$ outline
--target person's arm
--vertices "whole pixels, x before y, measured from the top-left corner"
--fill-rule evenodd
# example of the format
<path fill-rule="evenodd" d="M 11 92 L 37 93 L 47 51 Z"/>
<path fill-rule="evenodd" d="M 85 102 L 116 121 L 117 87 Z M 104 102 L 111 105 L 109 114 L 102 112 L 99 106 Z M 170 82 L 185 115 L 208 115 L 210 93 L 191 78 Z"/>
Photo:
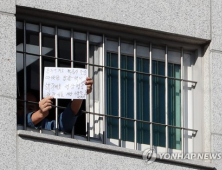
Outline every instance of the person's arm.
<path fill-rule="evenodd" d="M 31 117 L 31 119 L 34 125 L 36 125 L 44 119 L 49 113 L 49 111 L 52 107 L 52 101 L 50 101 L 54 98 L 52 97 L 49 97 L 45 98 L 40 101 L 39 102 L 39 110 L 33 113 Z"/>
<path fill-rule="evenodd" d="M 71 102 L 71 106 L 72 112 L 76 115 L 78 113 L 81 106 L 83 100 L 81 99 L 75 99 Z M 87 94 L 91 93 L 92 89 L 93 81 L 91 78 L 87 77 L 86 80 L 85 85 L 87 85 Z"/>

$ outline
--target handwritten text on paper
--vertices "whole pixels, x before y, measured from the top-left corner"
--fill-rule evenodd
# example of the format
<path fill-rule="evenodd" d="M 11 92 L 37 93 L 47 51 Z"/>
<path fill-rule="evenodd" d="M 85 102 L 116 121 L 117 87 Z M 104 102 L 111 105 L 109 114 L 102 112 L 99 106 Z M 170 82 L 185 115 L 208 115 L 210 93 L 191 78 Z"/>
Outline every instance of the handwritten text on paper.
<path fill-rule="evenodd" d="M 88 76 L 88 72 L 87 69 L 75 68 L 71 68 L 51 67 L 45 67 L 44 75 L 43 96 L 44 97 L 52 96 L 52 97 L 60 99 L 86 99 L 87 88 L 85 84 L 86 78 Z"/>

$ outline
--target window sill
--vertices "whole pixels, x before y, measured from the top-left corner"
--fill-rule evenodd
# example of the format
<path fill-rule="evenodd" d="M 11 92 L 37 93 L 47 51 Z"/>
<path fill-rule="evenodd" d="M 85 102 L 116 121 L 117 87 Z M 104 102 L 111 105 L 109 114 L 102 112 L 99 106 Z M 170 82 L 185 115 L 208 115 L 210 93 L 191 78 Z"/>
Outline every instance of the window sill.
<path fill-rule="evenodd" d="M 100 151 L 114 153 L 122 155 L 134 157 L 140 159 L 142 159 L 142 151 L 135 150 L 117 147 L 118 146 L 114 146 L 103 144 L 86 141 L 80 140 L 79 139 L 65 138 L 64 137 L 51 135 L 38 133 L 37 132 L 21 130 L 18 130 L 17 133 L 19 137 L 23 137 L 25 138 L 42 140 L 65 144 L 82 147 L 86 148 L 95 149 L 96 151 Z M 203 161 L 189 160 L 169 160 L 157 158 L 155 162 L 164 163 L 168 163 L 181 166 L 187 166 L 195 168 L 208 169 L 213 169 L 215 168 L 213 163 L 208 163 Z"/>

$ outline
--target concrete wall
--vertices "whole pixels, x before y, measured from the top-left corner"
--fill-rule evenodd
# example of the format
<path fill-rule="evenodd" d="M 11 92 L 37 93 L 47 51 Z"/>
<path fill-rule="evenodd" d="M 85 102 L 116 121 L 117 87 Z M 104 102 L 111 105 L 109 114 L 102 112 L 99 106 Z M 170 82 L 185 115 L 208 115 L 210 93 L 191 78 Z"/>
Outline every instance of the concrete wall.
<path fill-rule="evenodd" d="M 203 62 L 204 66 L 204 90 L 204 125 L 203 129 L 204 141 L 204 151 L 211 152 L 222 152 L 222 92 L 222 75 L 221 71 L 222 57 L 222 0 L 158 0 L 133 0 L 135 1 L 125 0 L 120 1 L 112 0 L 97 0 L 93 1 L 87 0 L 83 1 L 71 0 L 56 0 L 52 1 L 40 0 L 1 0 L 0 3 L 0 103 L 0 113 L 1 117 L 0 124 L 0 149 L 1 157 L 0 165 L 1 169 L 36 169 L 43 168 L 72 169 L 76 168 L 87 169 L 89 167 L 93 169 L 100 169 L 104 167 L 112 169 L 122 168 L 141 169 L 147 169 L 146 165 L 139 159 L 116 154 L 96 151 L 85 148 L 75 147 L 58 143 L 45 142 L 35 139 L 18 137 L 16 131 L 16 22 L 16 5 L 20 6 L 40 9 L 104 21 L 137 27 L 179 35 L 203 39 L 207 40 L 211 40 L 210 47 L 206 46 L 206 51 L 203 52 L 204 58 Z M 155 162 L 148 168 L 167 169 L 182 169 L 183 167 L 168 164 Z M 212 162 L 218 169 L 222 169 L 222 160 Z"/>
<path fill-rule="evenodd" d="M 17 0 L 17 5 L 22 6 L 40 9 L 62 13 L 105 21 L 127 25 L 138 27 L 145 28 L 158 31 L 162 31 L 174 34 L 184 35 L 199 38 L 206 39 L 210 40 L 210 0 L 165 0 L 121 0 L 122 1 L 114 0 L 93 0 L 95 1 L 87 0 L 82 1 L 74 0 L 67 0 L 63 1 L 59 0 L 48 1 L 44 0 Z"/>
<path fill-rule="evenodd" d="M 1 169 L 16 169 L 16 27 L 15 23 L 16 19 L 14 14 L 16 9 L 15 6 L 15 0 L 1 0 L 0 5 L 0 65 L 1 63 L 0 70 L 0 118 L 1 116 L 0 123 L 0 156 L 0 160 L 1 158 L 0 165 Z"/>
<path fill-rule="evenodd" d="M 188 169 L 205 169 L 203 164 L 193 165 L 189 165 L 183 164 L 186 162 L 175 162 L 173 163 L 156 161 L 150 164 L 145 163 L 142 159 L 142 152 L 128 149 L 85 141 L 54 136 L 50 135 L 40 134 L 36 134 L 29 132 L 18 131 L 18 161 L 18 169 L 24 170 L 35 169 L 65 169 L 69 170 L 74 169 L 90 169 L 94 170 L 105 169 L 127 169 L 131 170 L 140 169 L 156 169 L 160 170 L 165 169 L 173 169 L 177 170 Z M 45 139 L 49 139 L 48 141 Z"/>
<path fill-rule="evenodd" d="M 222 1 L 220 0 L 212 0 L 212 36 L 212 41 L 210 45 L 210 52 L 211 50 L 210 58 L 211 84 L 211 148 L 212 152 L 222 152 L 222 101 L 222 73 L 221 69 L 222 59 L 222 16 L 221 12 L 222 6 Z M 215 162 L 217 169 L 222 169 L 222 162 L 221 160 L 219 161 L 215 161 Z"/>

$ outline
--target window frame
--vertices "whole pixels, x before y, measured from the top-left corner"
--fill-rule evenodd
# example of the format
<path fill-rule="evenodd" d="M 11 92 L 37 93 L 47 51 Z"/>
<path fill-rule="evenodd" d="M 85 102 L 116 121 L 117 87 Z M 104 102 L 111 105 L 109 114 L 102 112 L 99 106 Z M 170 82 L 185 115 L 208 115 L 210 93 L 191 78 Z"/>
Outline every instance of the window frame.
<path fill-rule="evenodd" d="M 102 74 L 104 75 L 101 77 L 105 78 L 105 68 L 106 44 L 107 38 L 103 33 L 102 40 L 103 40 L 102 45 L 102 58 L 103 58 L 101 66 L 103 70 Z M 40 56 L 39 60 L 40 60 L 40 69 L 41 71 L 42 69 L 42 56 L 41 52 L 42 42 L 42 28 L 41 30 L 42 25 L 43 24 L 39 23 L 40 27 L 39 36 L 39 40 L 40 54 L 36 56 Z M 136 141 L 136 126 L 136 105 L 134 101 L 134 134 L 135 132 L 134 139 L 133 148 L 131 149 L 136 149 L 137 151 L 138 147 Z M 102 109 L 104 114 L 105 112 L 106 114 L 106 104 L 105 99 L 107 99 L 106 93 L 105 92 L 106 82 L 102 80 L 102 87 L 103 85 L 102 94 L 103 94 L 102 101 L 104 107 Z M 106 124 L 107 116 L 103 114 L 103 126 L 104 131 L 105 129 L 105 134 L 104 133 L 100 136 L 103 140 L 103 144 L 107 142 L 107 137 L 103 138 L 105 137 L 103 136 L 107 134 L 107 122 Z M 90 140 L 90 133 L 89 129 L 90 121 L 90 114 L 94 114 L 93 113 L 89 113 L 90 109 L 86 107 L 86 109 L 89 112 L 86 111 L 86 129 L 88 129 L 88 140 Z M 89 58 L 89 32 L 86 32 L 87 36 L 86 37 L 86 43 L 87 49 L 86 47 L 87 59 L 86 64 L 88 70 L 88 66 L 91 65 L 88 60 Z M 71 38 L 70 36 L 71 44 L 71 67 L 73 67 L 73 44 L 74 42 L 73 37 L 73 33 L 75 32 L 72 27 L 71 30 Z M 150 106 L 152 107 L 152 72 L 152 64 L 150 64 L 150 74 L 149 74 L 151 86 L 150 84 Z M 121 44 L 121 39 L 119 36 L 118 41 L 118 58 L 119 62 L 118 73 L 119 75 L 121 70 L 120 68 Z M 137 43 L 135 40 L 133 45 L 134 49 L 134 55 L 133 53 L 134 61 L 134 74 L 136 74 L 136 49 Z M 168 62 L 167 53 L 166 51 L 166 63 L 165 61 L 166 66 L 165 77 L 164 77 L 166 82 L 169 79 L 167 71 L 168 65 L 167 67 Z M 40 100 L 42 97 L 42 72 L 40 71 Z M 192 131 L 193 129 L 184 128 L 183 121 L 181 121 L 181 126 L 182 128 L 181 137 L 183 133 L 184 135 L 184 130 L 190 130 Z M 148 46 L 149 46 L 150 52 L 150 63 L 152 63 L 152 54 L 151 50 L 153 46 L 151 42 Z M 55 45 L 55 56 L 56 60 L 58 57 L 58 45 Z M 56 127 L 58 127 L 58 109 L 56 106 Z M 55 36 L 55 44 L 58 44 L 57 30 L 57 26 L 55 26 L 56 31 Z M 181 66 L 183 62 L 183 57 L 184 51 L 185 50 L 181 49 Z M 24 60 L 26 57 L 25 43 L 25 38 L 24 40 L 24 50 L 23 52 L 24 56 Z M 121 123 L 121 114 L 119 111 L 119 128 Z M 25 27 L 26 23 L 26 21 L 24 21 L 24 37 L 26 37 Z M 169 126 L 168 127 L 168 122 L 167 120 L 168 116 L 166 116 L 166 128 L 167 130 Z M 120 127 L 119 129 L 119 140 L 121 139 L 121 129 Z M 183 71 L 181 71 L 181 80 L 183 83 Z M 166 146 L 164 151 L 170 152 L 169 151 L 169 149 L 166 144 Z M 118 89 L 120 89 L 117 91 L 120 91 L 121 81 L 119 81 Z M 152 119 L 150 119 L 150 126 L 151 124 L 150 132 L 152 129 Z M 134 89 L 135 89 L 136 84 L 135 85 L 136 80 L 136 76 L 134 76 L 134 85 L 135 83 Z M 183 95 L 181 93 L 181 104 L 183 100 Z M 135 90 L 134 91 L 134 100 L 136 96 L 136 90 Z M 121 142 L 119 141 L 118 142 L 118 146 L 122 146 Z M 55 66 L 58 66 L 58 61 L 57 59 L 56 61 Z M 165 46 L 165 50 L 168 51 L 168 46 Z M 167 144 L 168 141 L 167 136 L 169 135 L 166 135 L 166 142 Z M 89 96 L 87 99 L 87 103 L 90 103 L 89 100 Z M 56 105 L 58 105 L 58 101 L 56 99 Z M 150 113 L 152 113 L 152 108 L 150 108 Z M 152 142 L 150 142 L 150 147 L 152 147 Z M 24 61 L 23 65 L 26 65 L 25 60 Z M 181 113 L 181 118 L 183 113 L 183 111 L 182 110 Z M 58 129 L 55 134 L 58 135 Z M 193 81 L 189 81 L 194 83 L 196 84 L 197 83 Z M 166 87 L 168 83 L 164 83 Z M 181 84 L 181 90 L 183 87 L 181 82 Z M 24 98 L 25 102 L 28 98 Z M 167 102 L 167 94 L 166 97 L 166 104 Z M 27 129 L 25 124 L 24 129 Z M 168 131 L 166 130 L 166 134 L 168 134 Z M 74 137 L 73 132 L 72 133 L 72 137 Z M 168 89 L 164 92 L 167 93 Z M 184 144 L 181 144 L 183 148 Z M 182 152 L 185 152 L 184 151 L 182 148 Z M 163 149 L 158 150 L 163 151 Z M 118 76 L 119 78 L 120 80 L 120 76 Z M 198 131 L 193 130 L 196 132 Z M 143 147 L 147 147 L 147 144 L 146 146 Z M 23 88 L 26 89 L 26 87 Z M 121 104 L 118 105 L 121 106 Z M 25 85 L 25 80 L 24 83 Z M 25 104 L 26 106 L 26 101 Z M 167 108 L 166 110 L 167 113 Z M 167 107 L 167 103 L 166 106 Z"/>

